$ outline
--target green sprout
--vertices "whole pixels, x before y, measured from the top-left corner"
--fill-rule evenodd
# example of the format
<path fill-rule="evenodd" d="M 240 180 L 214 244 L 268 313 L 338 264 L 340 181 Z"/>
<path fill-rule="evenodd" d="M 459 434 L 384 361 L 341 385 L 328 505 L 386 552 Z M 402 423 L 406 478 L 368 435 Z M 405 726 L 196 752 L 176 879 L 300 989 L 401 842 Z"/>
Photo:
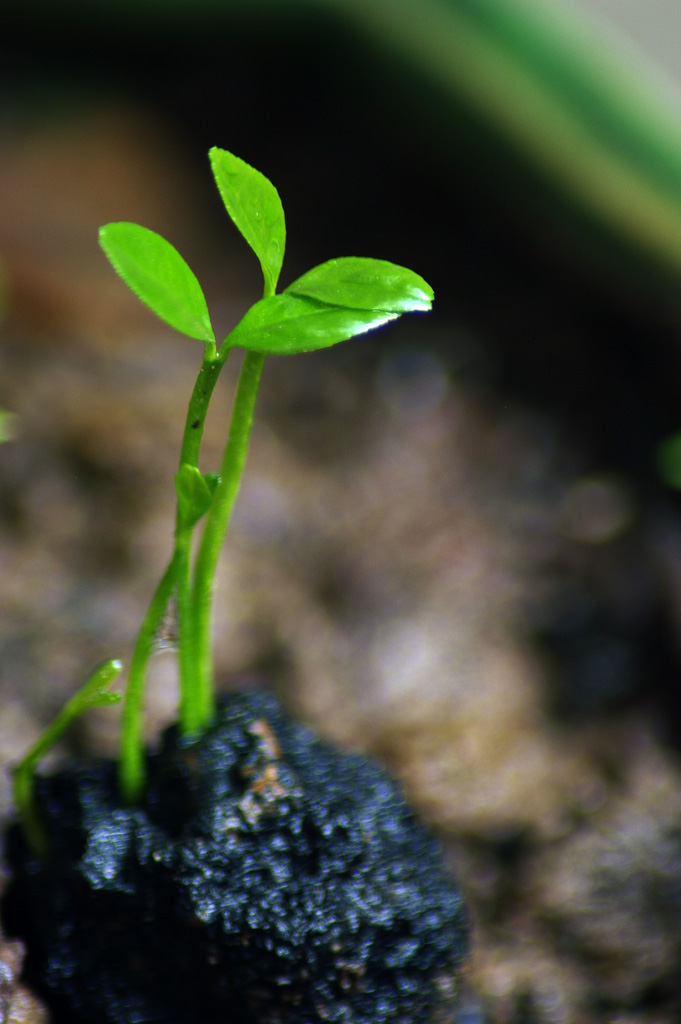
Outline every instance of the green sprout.
<path fill-rule="evenodd" d="M 216 184 L 230 218 L 259 259 L 264 281 L 263 297 L 251 307 L 218 348 L 202 287 L 185 261 L 171 244 L 148 228 L 126 222 L 106 224 L 100 231 L 100 244 L 115 270 L 142 302 L 171 327 L 204 345 L 203 359 L 189 403 L 175 483 L 177 501 L 173 552 L 145 614 L 132 654 L 123 704 L 119 772 L 120 797 L 127 803 L 137 803 L 144 790 L 143 698 L 147 667 L 169 606 L 174 601 L 177 619 L 180 731 L 187 737 L 199 737 L 212 723 L 216 705 L 212 648 L 212 611 L 215 577 L 220 551 L 239 489 L 249 443 L 256 399 L 266 356 L 314 351 L 365 333 L 408 312 L 430 310 L 434 294 L 425 280 L 410 270 L 382 260 L 353 257 L 333 259 L 314 268 L 276 294 L 277 285 L 283 261 L 286 235 L 284 213 L 277 190 L 265 176 L 228 151 L 214 147 L 208 154 Z M 234 348 L 245 349 L 222 462 L 217 472 L 203 473 L 199 467 L 201 441 L 210 399 L 222 367 Z M 36 835 L 31 776 L 38 760 L 76 714 L 101 699 L 88 697 L 92 680 L 66 708 L 15 772 L 15 795 L 22 822 Z"/>
<path fill-rule="evenodd" d="M 36 805 L 34 794 L 35 767 L 58 741 L 76 718 L 89 708 L 116 704 L 122 700 L 119 694 L 107 689 L 122 670 L 122 663 L 115 659 L 109 659 L 96 668 L 81 688 L 65 705 L 34 745 L 14 768 L 12 773 L 13 795 L 23 829 L 29 844 L 36 853 L 43 855 L 47 852 L 47 841 Z"/>

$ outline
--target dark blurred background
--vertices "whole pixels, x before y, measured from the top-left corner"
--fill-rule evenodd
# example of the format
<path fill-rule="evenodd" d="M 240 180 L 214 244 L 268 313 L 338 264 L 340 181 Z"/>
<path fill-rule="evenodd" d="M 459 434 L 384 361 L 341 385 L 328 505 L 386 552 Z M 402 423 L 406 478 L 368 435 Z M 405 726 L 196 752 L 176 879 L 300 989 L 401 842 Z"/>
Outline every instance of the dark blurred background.
<path fill-rule="evenodd" d="M 154 2 L 51 5 L 34 0 L 5 12 L 0 80 L 4 149 L 33 140 L 42 178 L 41 201 L 59 203 L 58 183 L 50 179 L 48 143 L 39 153 L 40 130 L 68 144 L 69 131 L 85 133 L 84 120 L 105 137 L 108 118 L 137 115 L 140 146 L 147 126 L 149 151 L 160 135 L 167 146 L 163 158 L 183 167 L 200 197 L 207 221 L 219 215 L 204 168 L 209 145 L 225 145 L 265 170 L 285 197 L 290 230 L 287 276 L 334 252 L 373 252 L 417 267 L 434 285 L 439 299 L 430 337 L 449 332 L 445 347 L 458 368 L 502 396 L 507 390 L 564 418 L 599 460 L 649 475 L 655 441 L 676 428 L 676 375 L 680 244 L 651 237 L 635 226 L 636 210 L 617 216 L 578 179 L 588 175 L 583 138 L 576 134 L 573 177 L 563 176 L 536 143 L 543 135 L 548 151 L 561 152 L 560 123 L 539 124 L 530 103 L 522 110 L 513 89 L 513 74 L 470 42 L 448 49 L 470 25 L 515 60 L 534 88 L 590 122 L 593 148 L 609 146 L 614 168 L 639 175 L 639 200 L 645 217 L 648 184 L 665 186 L 658 197 L 673 236 L 679 191 L 673 158 L 662 170 L 651 153 L 636 153 L 637 133 L 589 104 L 589 59 L 599 71 L 599 48 L 551 53 L 541 37 L 517 42 L 510 27 L 493 22 L 495 3 L 323 3 Z M 588 20 L 589 4 L 565 9 L 585 13 L 584 36 L 599 36 L 605 55 L 619 41 Z M 511 16 L 526 29 L 540 8 L 522 4 Z M 12 233 L 4 228 L 4 272 L 12 283 Z M 446 329 L 453 319 L 476 343 L 466 346 Z M 577 69 L 585 61 L 584 81 L 570 82 L 570 57 Z M 641 71 L 625 50 L 621 63 L 635 78 Z M 537 64 L 537 55 L 555 63 L 553 78 Z M 103 156 L 93 175 L 114 175 Z M 606 193 L 621 184 L 604 169 Z M 497 69 L 497 79 L 484 82 L 489 61 Z M 598 74 L 590 87 L 598 99 Z"/>

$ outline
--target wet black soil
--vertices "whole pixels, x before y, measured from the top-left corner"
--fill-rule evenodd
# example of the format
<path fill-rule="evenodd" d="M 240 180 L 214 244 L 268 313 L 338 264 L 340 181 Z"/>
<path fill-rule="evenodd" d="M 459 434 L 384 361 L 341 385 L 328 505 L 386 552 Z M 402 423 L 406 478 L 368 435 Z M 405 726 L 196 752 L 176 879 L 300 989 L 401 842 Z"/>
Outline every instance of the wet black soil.
<path fill-rule="evenodd" d="M 39 784 L 39 801 L 52 848 L 44 864 L 28 851 L 17 825 L 10 831 L 8 854 L 14 877 L 4 904 L 8 930 L 28 943 L 27 975 L 45 994 L 58 1022 L 135 1024 L 233 1021 L 237 1024 L 428 1022 L 453 1019 L 458 974 L 468 946 L 466 916 L 458 889 L 443 864 L 441 847 L 415 818 L 384 770 L 360 755 L 342 754 L 284 716 L 275 698 L 263 695 L 234 695 L 221 704 L 217 724 L 198 742 L 183 741 L 174 727 L 166 732 L 160 750 L 148 758 L 149 784 L 144 807 L 123 807 L 118 799 L 114 763 L 108 759 L 71 763 Z"/>

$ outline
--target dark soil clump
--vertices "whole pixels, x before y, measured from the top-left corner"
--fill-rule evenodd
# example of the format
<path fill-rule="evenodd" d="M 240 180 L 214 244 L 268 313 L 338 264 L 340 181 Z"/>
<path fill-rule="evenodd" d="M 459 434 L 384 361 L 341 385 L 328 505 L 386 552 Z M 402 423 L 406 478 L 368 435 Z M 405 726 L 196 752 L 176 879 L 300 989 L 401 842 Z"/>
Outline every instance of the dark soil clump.
<path fill-rule="evenodd" d="M 168 729 L 159 752 L 148 757 L 149 782 L 145 806 L 130 809 L 119 804 L 113 761 L 74 763 L 38 783 L 39 798 L 51 840 L 51 858 L 44 864 L 30 854 L 16 825 L 8 833 L 8 855 L 14 878 L 4 905 L 6 924 L 28 944 L 28 976 L 46 990 L 58 1020 L 123 1024 L 208 1024 L 229 1019 L 234 1024 L 341 1024 L 444 1021 L 454 1017 L 457 975 L 466 951 L 466 922 L 461 896 L 443 866 L 440 848 L 405 805 L 397 787 L 380 768 L 360 756 L 336 752 L 306 729 L 287 720 L 272 696 L 236 695 L 221 703 L 217 724 L 199 742 L 189 743 Z"/>

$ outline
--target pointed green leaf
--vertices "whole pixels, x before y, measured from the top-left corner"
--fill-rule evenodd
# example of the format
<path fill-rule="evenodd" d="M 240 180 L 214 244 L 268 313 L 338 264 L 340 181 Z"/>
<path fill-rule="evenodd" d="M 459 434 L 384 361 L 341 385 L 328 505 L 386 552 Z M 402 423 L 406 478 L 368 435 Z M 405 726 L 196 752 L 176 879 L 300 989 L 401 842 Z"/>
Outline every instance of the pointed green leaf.
<path fill-rule="evenodd" d="M 121 694 L 117 693 L 103 692 L 92 698 L 88 707 L 101 707 L 119 704 L 122 702 L 122 698 Z"/>
<path fill-rule="evenodd" d="M 194 274 L 175 248 L 160 235 L 139 225 L 126 222 L 109 223 L 100 229 L 99 236 L 101 246 L 116 271 L 133 292 L 158 316 L 175 329 L 194 339 L 215 343 L 205 296 Z"/>
<path fill-rule="evenodd" d="M 98 701 L 102 696 L 113 697 L 115 702 L 121 701 L 120 695 L 106 693 L 106 689 L 122 671 L 123 667 L 122 662 L 118 659 L 107 659 L 98 666 L 91 674 L 82 688 L 67 704 L 65 708 L 79 714 L 81 710 L 93 705 L 92 701 Z"/>
<path fill-rule="evenodd" d="M 396 318 L 400 314 L 379 310 L 351 309 L 330 305 L 306 298 L 284 293 L 260 300 L 245 315 L 229 336 L 229 343 L 258 352 L 277 354 L 291 354 L 324 348 L 366 332 Z"/>
<path fill-rule="evenodd" d="M 384 260 L 356 257 L 345 257 L 331 260 L 314 268 L 299 278 L 285 289 L 286 293 L 312 298 L 330 304 L 365 310 L 382 310 L 397 313 L 431 310 L 434 291 L 422 277 L 408 269 Z"/>
<path fill-rule="evenodd" d="M 225 150 L 213 146 L 209 153 L 213 173 L 219 191 L 230 217 L 260 261 L 268 295 L 274 293 L 282 266 L 285 247 L 286 233 L 283 207 L 277 190 L 265 176 L 244 161 Z"/>
<path fill-rule="evenodd" d="M 198 468 L 185 462 L 175 476 L 175 487 L 177 495 L 180 518 L 183 524 L 191 527 L 206 513 L 211 505 L 216 484 L 213 480 L 207 481 Z"/>

